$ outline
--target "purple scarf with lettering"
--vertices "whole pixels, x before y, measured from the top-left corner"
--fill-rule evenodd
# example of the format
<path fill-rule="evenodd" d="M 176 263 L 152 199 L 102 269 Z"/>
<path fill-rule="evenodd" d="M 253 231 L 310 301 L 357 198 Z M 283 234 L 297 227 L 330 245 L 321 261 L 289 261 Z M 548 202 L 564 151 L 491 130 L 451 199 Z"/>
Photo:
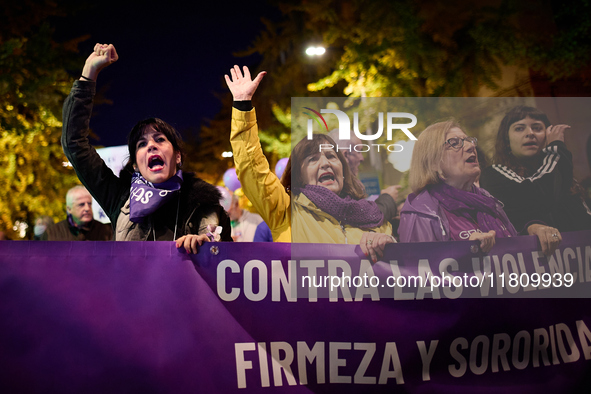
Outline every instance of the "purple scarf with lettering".
<path fill-rule="evenodd" d="M 437 199 L 445 210 L 452 212 L 456 215 L 471 220 L 475 217 L 481 231 L 486 232 L 493 230 L 496 232 L 496 237 L 503 237 L 516 236 L 517 233 L 513 225 L 497 209 L 497 203 L 500 207 L 500 203 L 496 198 L 484 194 L 481 189 L 473 185 L 470 192 L 455 188 L 442 182 L 430 187 L 429 190 L 430 195 Z"/>
<path fill-rule="evenodd" d="M 182 174 L 180 170 L 167 181 L 155 184 L 147 181 L 138 171 L 133 174 L 130 193 L 130 221 L 137 223 L 142 222 L 145 217 L 151 214 L 171 199 L 175 195 L 179 193 L 183 181 Z"/>
<path fill-rule="evenodd" d="M 341 223 L 360 228 L 365 229 L 381 226 L 383 222 L 383 214 L 379 209 L 376 203 L 372 201 L 363 200 L 355 200 L 349 196 L 342 198 L 333 192 L 323 186 L 311 185 L 307 185 L 300 190 L 309 199 L 321 210 L 331 215 Z"/>

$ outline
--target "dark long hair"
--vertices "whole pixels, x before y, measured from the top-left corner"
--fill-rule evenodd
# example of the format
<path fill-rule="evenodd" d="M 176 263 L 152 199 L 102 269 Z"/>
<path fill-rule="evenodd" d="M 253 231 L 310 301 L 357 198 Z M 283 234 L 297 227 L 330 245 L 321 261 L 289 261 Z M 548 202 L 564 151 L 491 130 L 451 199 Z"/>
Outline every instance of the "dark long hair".
<path fill-rule="evenodd" d="M 533 175 L 527 173 L 527 169 L 511 152 L 509 137 L 509 129 L 512 124 L 527 117 L 543 122 L 547 129 L 551 124 L 546 114 L 534 107 L 522 106 L 518 106 L 511 109 L 502 120 L 498 130 L 495 146 L 494 163 L 505 166 L 515 171 L 518 175 L 522 176 Z"/>
<path fill-rule="evenodd" d="M 545 113 L 533 107 L 523 106 L 518 106 L 511 109 L 505 116 L 501 122 L 497 135 L 495 147 L 494 163 L 506 166 L 514 171 L 519 175 L 523 177 L 531 176 L 530 170 L 520 162 L 511 152 L 508 133 L 510 126 L 514 123 L 527 117 L 543 122 L 546 128 L 552 124 Z M 570 189 L 571 194 L 581 196 L 584 200 L 585 196 L 585 192 L 578 181 L 573 177 Z M 541 159 L 544 155 L 539 155 Z"/>
<path fill-rule="evenodd" d="M 295 195 L 299 194 L 301 189 L 305 186 L 302 181 L 301 165 L 308 156 L 318 153 L 320 144 L 329 144 L 336 148 L 337 145 L 333 139 L 327 135 L 321 134 L 313 134 L 312 139 L 303 139 L 295 146 L 289 159 L 281 179 L 281 182 L 286 189 Z M 359 180 L 353 176 L 346 159 L 342 152 L 334 150 L 337 156 L 342 165 L 344 180 L 343 188 L 340 194 L 341 197 L 350 196 L 358 201 L 366 196 L 363 186 Z"/>

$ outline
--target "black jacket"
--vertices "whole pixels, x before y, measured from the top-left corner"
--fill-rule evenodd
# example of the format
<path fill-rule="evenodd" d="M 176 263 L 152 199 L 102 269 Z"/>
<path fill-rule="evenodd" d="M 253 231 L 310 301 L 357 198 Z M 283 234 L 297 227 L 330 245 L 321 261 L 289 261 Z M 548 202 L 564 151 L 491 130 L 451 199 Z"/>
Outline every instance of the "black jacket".
<path fill-rule="evenodd" d="M 484 170 L 480 178 L 480 185 L 503 203 L 505 212 L 517 230 L 521 232 L 529 222 L 540 221 L 563 232 L 591 229 L 591 213 L 579 195 L 570 193 L 573 182 L 573 170 L 572 155 L 562 141 L 553 141 L 543 151 L 543 159 L 540 166 L 533 175 L 522 177 L 509 168 L 496 164 Z"/>

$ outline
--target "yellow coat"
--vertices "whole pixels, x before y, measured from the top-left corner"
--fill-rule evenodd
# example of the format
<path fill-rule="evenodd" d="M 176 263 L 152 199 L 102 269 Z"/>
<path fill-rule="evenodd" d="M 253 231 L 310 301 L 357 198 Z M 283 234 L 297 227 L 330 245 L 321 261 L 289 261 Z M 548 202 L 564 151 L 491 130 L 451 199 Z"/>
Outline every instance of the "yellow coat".
<path fill-rule="evenodd" d="M 230 140 L 232 147 L 237 174 L 242 186 L 242 190 L 269 227 L 275 242 L 291 242 L 291 220 L 290 197 L 276 175 L 270 170 L 268 162 L 262 151 L 258 135 L 258 127 L 256 121 L 256 113 L 254 107 L 251 111 L 245 112 L 233 108 Z"/>
<path fill-rule="evenodd" d="M 363 233 L 369 231 L 374 232 L 392 234 L 392 229 L 390 223 L 386 221 L 381 227 L 377 227 L 370 229 L 362 229 L 348 225 L 341 225 L 337 219 L 316 207 L 314 203 L 307 198 L 304 194 L 301 193 L 293 198 L 293 210 L 292 233 L 294 242 L 305 243 L 357 244 L 359 244 Z"/>
<path fill-rule="evenodd" d="M 293 198 L 293 224 L 292 217 L 291 196 L 287 193 L 277 177 L 271 170 L 262 150 L 258 136 L 258 131 L 255 109 L 245 112 L 233 108 L 232 117 L 232 127 L 230 139 L 233 151 L 237 174 L 245 194 L 268 225 L 271 231 L 275 242 L 292 242 L 293 234 L 293 242 L 304 243 L 359 244 L 364 231 L 392 234 L 391 224 L 387 222 L 380 227 L 364 230 L 347 225 L 342 226 L 334 217 L 319 209 L 304 195 L 300 194 Z"/>

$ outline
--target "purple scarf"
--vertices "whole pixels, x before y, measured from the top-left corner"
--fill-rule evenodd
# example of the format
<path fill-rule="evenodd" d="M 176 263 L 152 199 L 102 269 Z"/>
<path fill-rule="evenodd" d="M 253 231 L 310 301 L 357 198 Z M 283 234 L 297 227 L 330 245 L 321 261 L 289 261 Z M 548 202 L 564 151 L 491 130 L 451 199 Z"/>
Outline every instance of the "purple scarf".
<path fill-rule="evenodd" d="M 180 191 L 181 185 L 183 181 L 182 173 L 179 169 L 176 174 L 166 181 L 162 183 L 154 184 L 147 181 L 138 171 L 133 174 L 130 193 L 130 221 L 137 223 L 142 222 L 145 217 L 151 214 L 167 202 Z"/>
<path fill-rule="evenodd" d="M 379 209 L 376 203 L 372 201 L 362 200 L 355 200 L 349 196 L 342 198 L 333 192 L 322 186 L 312 185 L 307 185 L 300 190 L 304 195 L 314 203 L 318 208 L 332 216 L 342 224 L 344 224 L 364 229 L 374 228 L 382 225 L 383 221 L 383 214 Z"/>
<path fill-rule="evenodd" d="M 495 198 L 491 196 L 485 195 L 481 189 L 473 185 L 471 192 L 461 190 L 441 182 L 429 188 L 429 192 L 431 196 L 438 200 L 444 209 L 457 215 L 467 219 L 472 220 L 475 214 L 478 225 L 484 233 L 494 229 L 497 237 L 506 237 L 518 235 L 513 226 L 497 209 L 497 204 L 501 203 Z"/>

